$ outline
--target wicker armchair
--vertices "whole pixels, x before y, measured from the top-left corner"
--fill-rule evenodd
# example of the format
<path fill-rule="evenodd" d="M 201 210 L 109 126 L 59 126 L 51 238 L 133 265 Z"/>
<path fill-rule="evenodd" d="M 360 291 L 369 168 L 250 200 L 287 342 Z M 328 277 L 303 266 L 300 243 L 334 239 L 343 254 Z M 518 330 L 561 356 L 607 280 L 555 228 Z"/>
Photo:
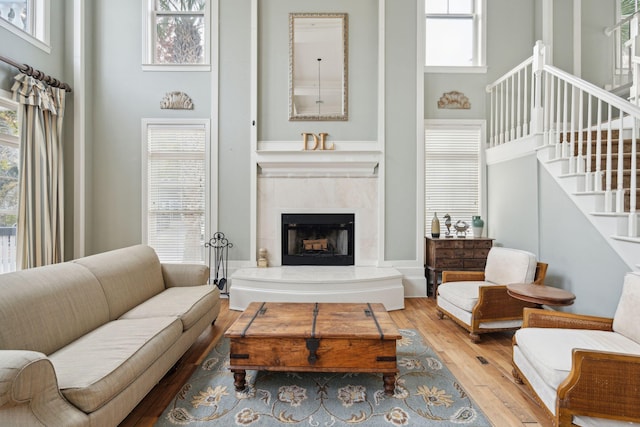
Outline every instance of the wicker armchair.
<path fill-rule="evenodd" d="M 536 309 L 525 309 L 522 329 L 516 332 L 513 341 L 513 374 L 517 381 L 526 383 L 557 427 L 576 425 L 621 426 L 640 422 L 640 326 L 640 315 L 638 309 L 640 302 L 640 276 L 630 272 L 625 278 L 623 289 L 619 304 L 613 319 Z"/>
<path fill-rule="evenodd" d="M 509 248 L 493 247 L 488 254 L 485 271 L 442 271 L 442 284 L 438 286 L 437 307 L 437 316 L 442 319 L 445 315 L 469 332 L 470 339 L 474 342 L 480 342 L 480 334 L 519 329 L 522 323 L 523 307 L 538 307 L 533 303 L 518 300 L 508 295 L 506 285 L 510 283 L 532 283 L 542 284 L 546 275 L 548 264 L 536 261 L 535 255 L 529 252 Z"/>

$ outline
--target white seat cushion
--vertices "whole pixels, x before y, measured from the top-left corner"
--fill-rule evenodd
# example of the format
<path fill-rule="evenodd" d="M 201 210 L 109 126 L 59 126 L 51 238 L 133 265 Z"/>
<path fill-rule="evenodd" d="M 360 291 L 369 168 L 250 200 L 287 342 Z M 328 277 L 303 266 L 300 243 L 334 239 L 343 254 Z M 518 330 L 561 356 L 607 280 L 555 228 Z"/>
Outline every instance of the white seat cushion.
<path fill-rule="evenodd" d="M 485 270 L 485 280 L 491 283 L 505 285 L 512 283 L 530 283 L 534 281 L 537 264 L 536 256 L 533 253 L 517 249 L 498 247 L 492 247 L 489 252 L 487 259 Z"/>
<path fill-rule="evenodd" d="M 629 338 L 637 343 L 640 343 L 640 310 L 638 309 L 640 306 L 640 276 L 633 273 L 628 273 L 625 277 L 622 292 L 616 312 L 613 321 L 613 330 Z"/>
<path fill-rule="evenodd" d="M 621 334 L 614 332 L 591 330 L 545 328 L 526 328 L 516 331 L 515 336 L 518 347 L 526 358 L 542 378 L 545 383 L 556 389 L 559 385 L 568 375 L 571 369 L 572 350 L 576 348 L 589 350 L 606 351 L 630 354 L 640 355 L 640 344 L 633 341 Z"/>
<path fill-rule="evenodd" d="M 479 296 L 479 288 L 482 286 L 495 286 L 494 284 L 483 281 L 463 281 L 459 282 L 454 282 L 444 283 L 438 286 L 438 303 L 442 298 L 465 311 L 471 312 L 478 300 Z"/>

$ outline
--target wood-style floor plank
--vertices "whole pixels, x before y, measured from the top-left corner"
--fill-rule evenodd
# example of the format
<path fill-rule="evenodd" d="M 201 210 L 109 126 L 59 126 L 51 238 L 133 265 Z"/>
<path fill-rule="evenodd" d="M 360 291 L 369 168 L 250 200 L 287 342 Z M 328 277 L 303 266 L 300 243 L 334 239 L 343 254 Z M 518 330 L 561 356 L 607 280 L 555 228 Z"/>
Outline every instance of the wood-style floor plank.
<path fill-rule="evenodd" d="M 480 343 L 472 344 L 467 332 L 448 319 L 437 319 L 434 300 L 430 298 L 411 298 L 405 300 L 405 309 L 390 312 L 392 318 L 400 329 L 417 329 L 428 344 L 438 355 L 494 426 L 552 427 L 552 423 L 546 416 L 544 411 L 536 404 L 526 386 L 515 383 L 511 374 L 511 333 L 484 334 Z M 141 402 L 119 426 L 124 427 L 150 427 L 156 422 L 166 407 L 227 329 L 241 313 L 228 309 L 228 299 L 223 299 L 221 312 L 214 326 L 205 331 L 177 364 Z M 482 363 L 478 357 L 483 358 L 486 363 Z"/>

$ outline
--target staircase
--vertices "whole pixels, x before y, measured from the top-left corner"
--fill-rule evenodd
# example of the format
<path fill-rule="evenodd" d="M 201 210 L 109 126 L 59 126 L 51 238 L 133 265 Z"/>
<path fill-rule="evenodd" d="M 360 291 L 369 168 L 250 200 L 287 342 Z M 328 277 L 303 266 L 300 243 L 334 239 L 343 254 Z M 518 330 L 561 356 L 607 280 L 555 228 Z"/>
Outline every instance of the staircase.
<path fill-rule="evenodd" d="M 637 209 L 640 198 L 639 177 L 640 154 L 637 147 L 640 134 L 640 107 L 546 63 L 544 46 L 539 41 L 533 49 L 533 56 L 487 87 L 491 97 L 489 148 L 510 144 L 528 144 L 535 147 L 539 160 L 632 270 L 640 270 L 640 239 Z"/>
<path fill-rule="evenodd" d="M 607 178 L 606 174 L 593 175 L 592 187 L 588 180 L 588 174 L 581 172 L 570 172 L 570 159 L 561 157 L 555 157 L 555 150 L 553 146 L 542 147 L 538 152 L 538 158 L 544 166 L 557 180 L 561 186 L 622 258 L 633 270 L 640 270 L 640 238 L 629 234 L 629 224 L 633 219 L 637 224 L 638 219 L 631 211 L 631 186 L 632 176 L 637 181 L 640 176 L 640 171 L 631 169 L 632 158 L 631 149 L 632 139 L 623 139 L 622 144 L 623 153 L 622 174 L 618 175 L 618 164 L 620 143 L 618 137 L 620 131 L 613 131 L 611 141 L 611 176 Z M 603 143 L 599 144 L 595 141 L 591 142 L 590 157 L 583 154 L 585 169 L 599 170 L 598 163 L 605 165 L 607 161 L 607 135 L 605 131 L 602 136 Z M 622 211 L 617 213 L 612 206 L 617 202 L 616 195 L 619 191 L 623 193 L 622 202 Z M 640 200 L 640 189 L 635 188 L 635 198 Z M 576 147 L 573 157 L 579 158 L 580 154 Z M 636 164 L 640 159 L 640 154 L 636 152 L 635 156 Z M 596 132 L 592 131 L 591 135 L 595 140 Z M 620 180 L 622 189 L 618 189 L 618 181 Z M 605 188 L 615 188 L 609 193 Z M 606 184 L 610 178 L 610 187 Z M 607 194 L 612 194 L 608 200 Z"/>

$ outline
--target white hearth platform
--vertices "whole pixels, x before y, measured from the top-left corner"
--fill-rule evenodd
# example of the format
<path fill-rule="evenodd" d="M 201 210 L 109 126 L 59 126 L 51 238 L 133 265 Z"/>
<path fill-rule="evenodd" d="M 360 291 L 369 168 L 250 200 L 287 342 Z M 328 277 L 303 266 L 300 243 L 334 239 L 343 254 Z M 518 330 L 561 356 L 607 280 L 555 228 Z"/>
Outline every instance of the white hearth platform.
<path fill-rule="evenodd" d="M 382 303 L 387 310 L 404 309 L 404 288 L 402 282 L 402 274 L 394 268 L 358 266 L 279 266 L 264 268 L 243 268 L 235 271 L 230 277 L 229 298 L 229 308 L 235 310 L 244 310 L 252 301 L 283 302 L 359 302 Z"/>

